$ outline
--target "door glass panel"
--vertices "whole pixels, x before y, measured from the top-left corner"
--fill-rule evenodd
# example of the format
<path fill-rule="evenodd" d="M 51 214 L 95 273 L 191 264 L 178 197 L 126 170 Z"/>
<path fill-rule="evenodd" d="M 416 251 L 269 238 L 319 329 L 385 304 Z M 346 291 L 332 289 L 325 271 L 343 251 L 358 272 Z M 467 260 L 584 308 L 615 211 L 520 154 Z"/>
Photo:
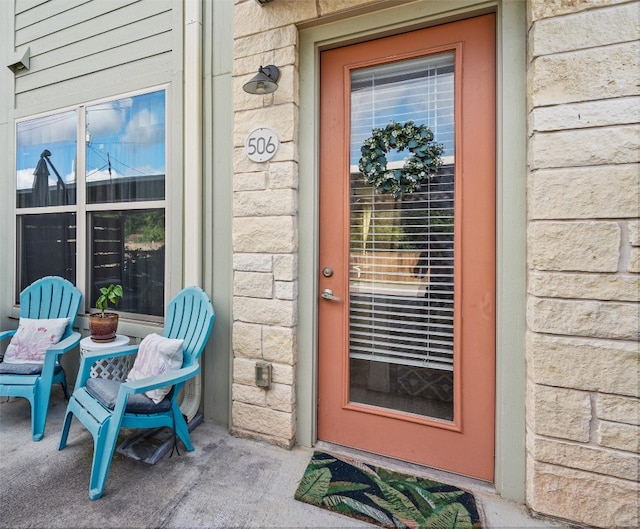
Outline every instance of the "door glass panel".
<path fill-rule="evenodd" d="M 351 73 L 351 183 L 349 308 L 350 312 L 350 401 L 443 420 L 453 421 L 454 221 L 454 59 L 452 52 L 357 70 Z M 443 164 L 436 175 L 418 190 L 395 197 L 390 193 L 378 193 L 372 185 L 366 183 L 358 168 L 361 146 L 375 128 L 384 128 L 391 120 L 402 124 L 409 121 L 432 128 L 435 141 L 444 145 Z M 386 156 L 389 169 L 401 168 L 410 154 L 406 151 L 391 150 Z"/>

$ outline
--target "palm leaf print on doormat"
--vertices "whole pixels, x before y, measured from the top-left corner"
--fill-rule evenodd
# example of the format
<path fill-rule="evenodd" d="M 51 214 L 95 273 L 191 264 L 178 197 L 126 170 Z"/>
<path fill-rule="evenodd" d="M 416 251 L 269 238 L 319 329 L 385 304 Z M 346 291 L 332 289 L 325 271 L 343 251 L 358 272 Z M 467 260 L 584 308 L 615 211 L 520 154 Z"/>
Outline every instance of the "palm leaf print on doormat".
<path fill-rule="evenodd" d="M 338 513 L 387 528 L 434 529 L 475 529 L 482 528 L 474 497 L 471 493 L 439 482 L 394 472 L 350 459 L 316 451 L 306 469 L 295 495 L 295 499 Z"/>

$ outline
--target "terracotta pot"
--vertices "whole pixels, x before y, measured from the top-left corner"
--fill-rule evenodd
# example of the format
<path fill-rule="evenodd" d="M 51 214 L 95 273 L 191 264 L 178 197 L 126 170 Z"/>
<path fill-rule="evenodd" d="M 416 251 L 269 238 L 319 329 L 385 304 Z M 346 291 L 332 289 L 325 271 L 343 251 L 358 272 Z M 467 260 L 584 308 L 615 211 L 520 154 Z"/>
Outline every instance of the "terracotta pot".
<path fill-rule="evenodd" d="M 114 313 L 105 312 L 103 318 L 101 313 L 93 314 L 89 315 L 89 326 L 91 339 L 96 342 L 109 342 L 115 340 L 118 323 L 118 314 Z"/>

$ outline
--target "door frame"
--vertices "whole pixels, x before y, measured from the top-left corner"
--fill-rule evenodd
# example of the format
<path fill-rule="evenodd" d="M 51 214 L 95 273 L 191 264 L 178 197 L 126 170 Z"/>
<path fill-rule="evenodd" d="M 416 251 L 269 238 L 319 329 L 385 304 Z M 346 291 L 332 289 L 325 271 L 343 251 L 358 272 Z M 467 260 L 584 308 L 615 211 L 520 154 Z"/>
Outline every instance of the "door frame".
<path fill-rule="evenodd" d="M 303 446 L 313 446 L 316 440 L 317 366 L 318 235 L 319 123 L 319 59 L 320 51 L 377 37 L 463 19 L 490 12 L 496 12 L 497 75 L 496 90 L 496 223 L 496 382 L 495 489 L 503 497 L 523 503 L 525 499 L 525 394 L 526 380 L 525 355 L 526 259 L 526 16 L 524 0 L 517 2 L 462 0 L 455 3 L 420 3 L 391 7 L 382 18 L 378 12 L 304 29 L 300 32 L 299 223 L 299 272 L 297 393 L 297 440 Z"/>

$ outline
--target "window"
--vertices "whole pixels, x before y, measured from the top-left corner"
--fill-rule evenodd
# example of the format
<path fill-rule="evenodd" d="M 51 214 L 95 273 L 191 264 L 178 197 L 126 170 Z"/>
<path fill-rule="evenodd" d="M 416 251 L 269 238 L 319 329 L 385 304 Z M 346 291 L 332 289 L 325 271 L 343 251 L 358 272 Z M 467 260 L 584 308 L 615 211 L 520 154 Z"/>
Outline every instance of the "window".
<path fill-rule="evenodd" d="M 352 401 L 446 420 L 453 421 L 454 282 L 454 54 L 449 52 L 353 70 L 351 81 L 351 130 L 350 171 L 351 175 L 349 335 L 351 384 L 349 397 Z M 411 119 L 418 125 L 428 125 L 444 148 L 443 167 L 418 190 L 395 197 L 375 192 L 373 186 L 365 183 L 358 166 L 363 141 L 378 127 L 385 127 L 391 120 L 403 123 Z M 407 152 L 392 149 L 386 155 L 389 170 L 403 167 Z M 376 378 L 382 371 L 387 385 L 383 391 Z"/>
<path fill-rule="evenodd" d="M 163 316 L 165 284 L 166 138 L 166 91 L 158 90 L 109 101 L 90 104 L 44 116 L 22 120 L 17 123 L 16 172 L 17 280 L 18 292 L 37 279 L 47 275 L 58 275 L 68 279 L 84 291 L 87 310 L 94 306 L 100 287 L 113 283 L 122 284 L 125 294 L 117 310 L 143 316 Z"/>

